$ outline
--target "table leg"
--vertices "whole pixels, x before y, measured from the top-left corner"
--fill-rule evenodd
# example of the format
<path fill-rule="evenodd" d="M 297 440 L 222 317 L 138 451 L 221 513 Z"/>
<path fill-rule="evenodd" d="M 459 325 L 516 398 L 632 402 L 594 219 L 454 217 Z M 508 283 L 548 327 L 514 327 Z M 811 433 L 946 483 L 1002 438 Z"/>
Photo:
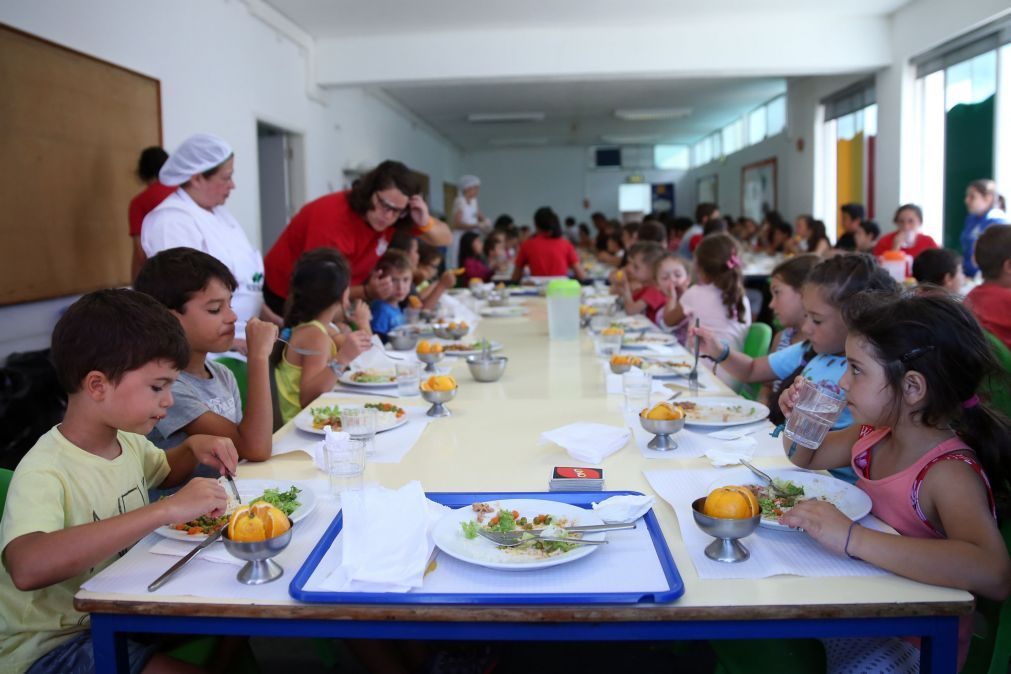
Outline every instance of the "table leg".
<path fill-rule="evenodd" d="M 958 618 L 954 617 L 936 618 L 931 625 L 931 630 L 921 638 L 920 653 L 920 674 L 938 674 L 956 671 L 958 654 Z"/>
<path fill-rule="evenodd" d="M 116 672 L 128 674 L 129 667 L 125 633 L 117 630 L 117 617 L 113 615 L 99 614 L 91 614 L 91 635 L 94 651 L 95 671 L 103 674 Z"/>

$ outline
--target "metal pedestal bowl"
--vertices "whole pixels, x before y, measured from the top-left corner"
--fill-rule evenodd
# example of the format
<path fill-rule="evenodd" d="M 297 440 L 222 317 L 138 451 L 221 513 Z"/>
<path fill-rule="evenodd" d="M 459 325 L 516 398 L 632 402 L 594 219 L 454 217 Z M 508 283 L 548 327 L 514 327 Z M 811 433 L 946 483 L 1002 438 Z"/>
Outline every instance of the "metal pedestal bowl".
<path fill-rule="evenodd" d="M 451 416 L 451 411 L 443 405 L 456 397 L 457 388 L 447 391 L 439 391 L 421 390 L 421 396 L 426 401 L 432 403 L 432 407 L 425 414 L 431 417 L 442 417 Z"/>
<path fill-rule="evenodd" d="M 443 339 L 452 340 L 457 340 L 462 338 L 469 332 L 470 328 L 468 327 L 455 327 L 451 328 L 446 325 L 437 325 L 439 324 L 433 326 L 433 331 L 436 336 Z"/>
<path fill-rule="evenodd" d="M 684 418 L 672 420 L 657 420 L 645 418 L 644 414 L 640 414 L 639 417 L 641 425 L 646 431 L 656 436 L 647 444 L 647 448 L 662 451 L 670 451 L 678 448 L 678 444 L 669 436 L 680 431 L 684 426 Z"/>
<path fill-rule="evenodd" d="M 407 351 L 415 348 L 419 340 L 419 336 L 417 331 L 412 329 L 400 329 L 402 330 L 391 331 L 388 336 L 390 344 L 394 350 L 401 351 Z"/>
<path fill-rule="evenodd" d="M 485 357 L 484 355 L 471 355 L 466 358 L 467 365 L 474 379 L 480 382 L 494 382 L 501 378 L 508 362 L 508 358 L 504 356 Z"/>
<path fill-rule="evenodd" d="M 705 555 L 712 560 L 729 563 L 735 563 L 745 561 L 750 558 L 750 551 L 738 540 L 753 533 L 759 525 L 761 518 L 761 514 L 749 518 L 733 519 L 715 518 L 704 514 L 703 510 L 706 498 L 702 497 L 692 503 L 693 516 L 696 524 L 702 531 L 716 539 L 705 548 Z"/>
<path fill-rule="evenodd" d="M 620 375 L 630 371 L 632 367 L 632 363 L 619 363 L 609 362 L 610 368 L 612 373 Z"/>
<path fill-rule="evenodd" d="M 231 555 L 247 562 L 237 574 L 237 578 L 240 583 L 251 585 L 258 585 L 273 581 L 281 577 L 284 572 L 283 568 L 271 559 L 284 550 L 291 541 L 292 531 L 291 527 L 284 534 L 258 542 L 237 542 L 230 539 L 227 529 L 221 535 L 226 549 Z"/>
<path fill-rule="evenodd" d="M 437 353 L 416 353 L 417 357 L 421 362 L 426 363 L 425 372 L 433 373 L 437 372 L 435 365 L 444 358 L 444 352 L 439 352 Z"/>

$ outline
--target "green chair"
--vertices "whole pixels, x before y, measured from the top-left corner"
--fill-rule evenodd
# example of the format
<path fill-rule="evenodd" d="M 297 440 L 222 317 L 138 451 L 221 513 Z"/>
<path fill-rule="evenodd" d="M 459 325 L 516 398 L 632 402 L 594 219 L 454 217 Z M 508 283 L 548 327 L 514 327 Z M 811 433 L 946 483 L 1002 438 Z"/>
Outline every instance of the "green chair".
<path fill-rule="evenodd" d="M 742 352 L 752 358 L 759 358 L 768 354 L 773 334 L 770 326 L 764 323 L 753 323 L 747 333 L 743 345 Z M 739 393 L 750 400 L 755 400 L 761 388 L 761 383 L 743 384 Z"/>
<path fill-rule="evenodd" d="M 234 374 L 239 391 L 243 409 L 244 411 L 246 407 L 248 388 L 248 367 L 246 362 L 237 358 L 225 357 L 214 359 L 218 363 L 228 368 Z"/>
<path fill-rule="evenodd" d="M 1011 599 L 1000 602 L 977 597 L 977 612 L 982 621 L 978 624 L 982 629 L 975 628 L 966 662 L 960 673 L 964 674 L 1006 674 L 1011 664 Z M 1000 529 L 1006 546 L 1011 553 L 1011 521 L 1007 521 Z"/>
<path fill-rule="evenodd" d="M 3 512 L 5 507 L 7 493 L 13 475 L 13 471 L 6 469 L 0 469 L 0 521 L 2 521 Z"/>
<path fill-rule="evenodd" d="M 813 639 L 757 639 L 755 640 L 724 640 L 710 641 L 710 645 L 716 653 L 717 664 L 713 674 L 762 674 L 773 671 L 777 674 L 823 674 L 826 669 L 825 651 L 820 641 Z"/>
<path fill-rule="evenodd" d="M 989 400 L 990 404 L 1011 419 L 1011 386 L 1007 385 L 1011 382 L 1011 352 L 1005 344 L 993 334 L 984 330 L 984 334 L 989 342 L 995 357 L 1003 371 L 1003 376 L 993 376 L 986 378 L 980 388 L 980 393 Z"/>

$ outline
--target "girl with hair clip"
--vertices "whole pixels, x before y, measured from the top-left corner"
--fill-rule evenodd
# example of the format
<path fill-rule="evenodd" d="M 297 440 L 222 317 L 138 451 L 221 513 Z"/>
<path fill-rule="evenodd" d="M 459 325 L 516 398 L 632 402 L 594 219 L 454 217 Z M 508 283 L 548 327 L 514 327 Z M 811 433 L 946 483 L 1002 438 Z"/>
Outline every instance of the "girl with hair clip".
<path fill-rule="evenodd" d="M 876 290 L 895 294 L 899 289 L 898 284 L 866 254 L 841 254 L 818 263 L 808 274 L 801 289 L 801 300 L 805 316 L 800 330 L 805 340 L 759 358 L 753 358 L 736 350 L 706 327 L 689 329 L 689 336 L 699 335 L 700 351 L 738 380 L 749 383 L 781 380 L 781 388 L 789 387 L 797 376 L 803 376 L 837 392 L 841 392 L 838 383 L 848 366 L 844 352 L 847 331 L 842 316 L 843 309 L 856 294 L 865 290 Z M 778 403 L 780 390 L 774 388 L 770 402 L 770 420 L 775 424 L 783 423 L 784 417 Z M 833 429 L 847 428 L 853 421 L 848 408 L 837 419 Z M 851 471 L 844 469 L 835 475 L 851 482 L 855 479 Z"/>
<path fill-rule="evenodd" d="M 278 342 L 271 357 L 282 419 L 286 423 L 303 408 L 323 393 L 332 389 L 340 375 L 357 356 L 371 348 L 371 333 L 366 330 L 351 331 L 346 321 L 367 327 L 372 318 L 367 304 L 359 301 L 353 315 L 349 308 L 351 271 L 346 259 L 339 251 L 331 248 L 317 248 L 303 254 L 298 260 L 290 282 L 282 335 L 289 343 Z M 340 319 L 343 323 L 334 325 Z"/>
<path fill-rule="evenodd" d="M 714 340 L 726 340 L 734 349 L 740 349 L 745 335 L 752 321 L 750 306 L 746 299 L 743 284 L 742 264 L 736 242 L 728 234 L 714 234 L 702 239 L 694 253 L 695 271 L 698 282 L 684 291 L 676 304 L 664 308 L 661 321 L 656 321 L 665 329 L 677 328 L 684 320 L 698 319 L 701 325 Z"/>
<path fill-rule="evenodd" d="M 997 525 L 998 503 L 1006 504 L 1011 465 L 1007 442 L 1011 429 L 1007 419 L 992 410 L 976 394 L 984 378 L 1000 371 L 978 324 L 969 311 L 948 295 L 884 296 L 864 292 L 849 304 L 844 317 L 849 330 L 845 346 L 849 367 L 840 382 L 856 424 L 844 430 L 830 432 L 818 450 L 791 448 L 791 462 L 807 469 L 826 469 L 850 465 L 858 477 L 857 485 L 872 498 L 872 513 L 893 527 L 900 536 L 864 528 L 841 513 L 832 503 L 815 500 L 802 501 L 781 518 L 781 524 L 801 528 L 825 547 L 920 582 L 961 589 L 1001 602 L 1011 591 L 1011 561 Z M 826 642 L 830 671 L 884 671 L 877 647 L 909 659 L 909 645 L 891 639 L 887 644 L 855 639 Z M 971 633 L 971 615 L 960 620 L 959 669 L 964 664 Z M 788 416 L 797 400 L 795 386 L 782 393 L 782 407 Z"/>

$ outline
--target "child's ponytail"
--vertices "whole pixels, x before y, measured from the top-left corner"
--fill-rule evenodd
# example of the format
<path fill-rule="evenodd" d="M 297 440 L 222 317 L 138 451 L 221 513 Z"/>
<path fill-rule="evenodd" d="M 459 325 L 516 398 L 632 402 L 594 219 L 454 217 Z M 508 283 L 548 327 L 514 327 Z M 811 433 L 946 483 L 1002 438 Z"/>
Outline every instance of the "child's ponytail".
<path fill-rule="evenodd" d="M 735 241 L 727 234 L 712 234 L 702 239 L 695 251 L 695 259 L 698 267 L 712 285 L 721 291 L 721 300 L 727 311 L 727 317 L 745 323 L 745 294 L 743 284 L 743 266 Z"/>

